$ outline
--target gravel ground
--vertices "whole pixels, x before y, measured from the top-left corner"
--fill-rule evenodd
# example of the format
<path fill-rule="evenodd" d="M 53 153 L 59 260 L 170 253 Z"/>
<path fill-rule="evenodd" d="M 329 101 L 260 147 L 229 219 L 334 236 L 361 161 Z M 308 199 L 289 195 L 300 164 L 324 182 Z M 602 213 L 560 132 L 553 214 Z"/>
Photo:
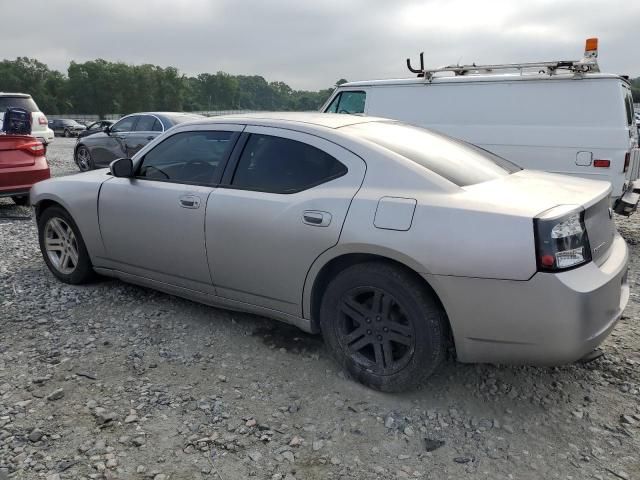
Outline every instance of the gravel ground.
<path fill-rule="evenodd" d="M 57 282 L 42 262 L 30 209 L 13 206 L 10 201 L 0 199 L 0 479 L 216 479 L 385 479 L 408 478 L 433 479 L 640 479 L 640 352 L 638 293 L 633 292 L 625 315 L 603 347 L 606 356 L 589 364 L 552 368 L 508 367 L 446 363 L 422 390 L 401 394 L 380 394 L 351 381 L 331 362 L 320 338 L 268 319 L 211 308 L 110 279 L 77 288 Z M 638 280 L 640 252 L 640 214 L 617 223 L 632 249 L 630 279 L 633 289 Z M 71 158 L 73 140 L 57 139 L 48 152 L 54 176 L 77 172 Z"/>

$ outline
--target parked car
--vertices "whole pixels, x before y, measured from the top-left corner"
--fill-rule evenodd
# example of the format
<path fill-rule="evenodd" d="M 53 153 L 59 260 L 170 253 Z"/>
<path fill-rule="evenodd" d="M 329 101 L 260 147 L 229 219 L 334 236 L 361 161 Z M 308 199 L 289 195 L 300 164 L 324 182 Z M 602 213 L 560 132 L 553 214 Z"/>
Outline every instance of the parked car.
<path fill-rule="evenodd" d="M 11 197 L 16 204 L 21 205 L 28 204 L 30 189 L 36 182 L 50 178 L 50 171 L 45 155 L 45 148 L 41 141 L 32 136 L 22 135 L 6 135 L 0 134 L 0 197 Z"/>
<path fill-rule="evenodd" d="M 392 118 L 432 129 L 477 145 L 527 168 L 608 181 L 613 184 L 612 199 L 616 212 L 626 215 L 633 213 L 640 199 L 640 182 L 634 183 L 640 177 L 640 150 L 638 146 L 638 131 L 634 124 L 631 86 L 627 77 L 600 72 L 597 62 L 597 43 L 592 40 L 586 46 L 584 58 L 580 61 L 544 62 L 538 64 L 482 65 L 454 66 L 437 69 L 415 68 L 407 61 L 412 72 L 417 72 L 419 76 L 405 79 L 351 82 L 340 85 L 322 108 L 323 112 L 361 114 Z"/>
<path fill-rule="evenodd" d="M 401 390 L 421 382 L 438 367 L 451 341 L 460 362 L 528 363 L 550 365 L 574 361 L 590 354 L 611 332 L 630 298 L 627 277 L 628 250 L 613 221 L 609 205 L 610 183 L 522 169 L 479 148 L 418 127 L 367 117 L 303 113 L 261 114 L 211 118 L 177 126 L 154 140 L 132 157 L 111 162 L 110 171 L 100 170 L 39 183 L 32 189 L 31 200 L 35 205 L 42 253 L 49 270 L 61 281 L 73 284 L 85 283 L 96 272 L 205 303 L 260 314 L 294 324 L 308 332 L 321 332 L 336 358 L 357 380 L 380 390 Z"/>
<path fill-rule="evenodd" d="M 30 95 L 21 93 L 6 93 L 0 92 L 0 129 L 1 131 L 5 111 L 9 108 L 22 108 L 31 113 L 32 119 L 32 127 L 31 134 L 43 143 L 46 151 L 46 146 L 54 140 L 54 132 L 48 128 L 48 124 L 46 116 L 40 110 Z"/>
<path fill-rule="evenodd" d="M 65 137 L 70 137 L 74 136 L 77 137 L 80 133 L 85 131 L 87 127 L 72 119 L 53 119 L 49 121 L 49 127 L 53 130 L 55 134 L 64 136 Z"/>
<path fill-rule="evenodd" d="M 108 166 L 114 159 L 132 156 L 150 141 L 172 127 L 184 122 L 205 118 L 199 115 L 171 112 L 147 112 L 127 115 L 110 127 L 106 127 L 103 131 L 79 138 L 74 151 L 74 159 L 80 170 L 84 171 Z"/>
<path fill-rule="evenodd" d="M 110 127 L 116 122 L 113 120 L 101 120 L 88 124 L 86 130 L 79 133 L 78 137 L 84 137 L 95 133 L 104 131 L 105 128 Z"/>

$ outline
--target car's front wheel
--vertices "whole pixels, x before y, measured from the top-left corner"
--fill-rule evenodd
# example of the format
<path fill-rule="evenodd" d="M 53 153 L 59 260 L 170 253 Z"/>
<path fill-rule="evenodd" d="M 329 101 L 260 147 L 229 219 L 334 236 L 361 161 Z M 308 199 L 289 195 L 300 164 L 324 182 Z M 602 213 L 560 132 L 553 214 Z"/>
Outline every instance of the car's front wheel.
<path fill-rule="evenodd" d="M 87 249 L 77 226 L 67 211 L 57 206 L 52 206 L 43 211 L 38 220 L 39 245 L 45 262 L 52 273 L 61 281 L 71 284 L 81 284 L 93 279 L 94 273 Z"/>
<path fill-rule="evenodd" d="M 78 147 L 76 152 L 76 156 L 75 160 L 78 167 L 81 171 L 88 171 L 93 169 L 94 167 L 93 161 L 89 149 L 83 145 Z"/>
<path fill-rule="evenodd" d="M 445 357 L 447 337 L 445 313 L 433 294 L 427 287 L 410 273 L 399 267 L 385 262 L 371 262 L 352 266 L 339 273 L 329 284 L 323 296 L 320 311 L 320 322 L 324 339 L 338 363 L 360 382 L 372 388 L 383 391 L 400 391 L 415 387 L 424 382 L 435 370 Z"/>
<path fill-rule="evenodd" d="M 70 130 L 66 129 L 64 131 L 64 137 L 66 137 L 67 138 L 71 136 Z"/>

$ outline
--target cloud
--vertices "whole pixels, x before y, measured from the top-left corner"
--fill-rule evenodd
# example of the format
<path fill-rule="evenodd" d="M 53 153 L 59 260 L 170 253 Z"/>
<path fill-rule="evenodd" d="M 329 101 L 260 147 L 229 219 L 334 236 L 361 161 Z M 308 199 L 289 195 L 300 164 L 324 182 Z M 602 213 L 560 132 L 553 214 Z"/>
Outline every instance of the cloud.
<path fill-rule="evenodd" d="M 395 0 L 365 0 L 312 2 L 300 0 L 112 0 L 101 2 L 82 2 L 63 0 L 53 2 L 0 0 L 2 15 L 0 34 L 0 58 L 34 57 L 64 72 L 70 62 L 102 58 L 108 60 L 174 66 L 187 74 L 222 71 L 237 74 L 258 74 L 271 81 L 280 79 L 295 88 L 319 89 L 331 86 L 339 77 L 354 80 L 408 76 L 403 60 L 424 50 L 429 67 L 459 62 L 494 63 L 581 58 L 584 38 L 597 35 L 600 39 L 600 64 L 606 72 L 640 75 L 637 50 L 640 44 L 640 3 L 623 0 L 596 1 L 582 0 L 530 0 L 526 3 L 507 0 Z"/>

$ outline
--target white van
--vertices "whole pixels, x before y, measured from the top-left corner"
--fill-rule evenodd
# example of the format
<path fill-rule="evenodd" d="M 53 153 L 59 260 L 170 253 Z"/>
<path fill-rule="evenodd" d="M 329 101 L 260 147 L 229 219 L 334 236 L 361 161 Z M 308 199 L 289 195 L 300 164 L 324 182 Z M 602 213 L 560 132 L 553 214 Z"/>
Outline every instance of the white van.
<path fill-rule="evenodd" d="M 640 181 L 633 183 L 640 175 L 640 154 L 630 84 L 627 78 L 612 74 L 600 73 L 597 64 L 597 42 L 590 38 L 583 60 L 570 61 L 481 66 L 455 66 L 426 71 L 421 55 L 421 67 L 415 70 L 407 59 L 407 66 L 418 78 L 353 82 L 340 85 L 322 108 L 323 112 L 362 114 L 395 119 L 422 126 L 475 144 L 526 168 L 610 181 L 613 185 L 612 202 L 617 213 L 628 215 L 635 211 L 640 195 Z"/>

